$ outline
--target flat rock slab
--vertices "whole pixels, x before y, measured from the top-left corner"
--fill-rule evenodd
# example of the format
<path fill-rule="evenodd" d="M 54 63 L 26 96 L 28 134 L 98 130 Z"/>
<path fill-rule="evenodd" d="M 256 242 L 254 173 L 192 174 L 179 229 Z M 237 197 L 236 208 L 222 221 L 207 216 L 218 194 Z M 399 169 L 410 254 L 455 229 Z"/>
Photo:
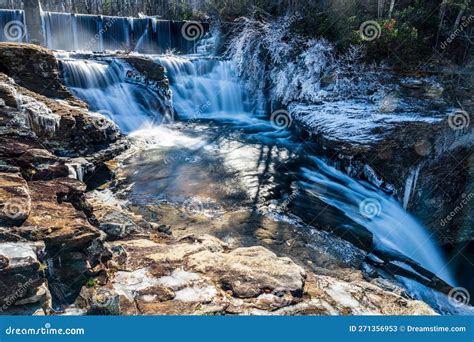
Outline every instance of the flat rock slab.
<path fill-rule="evenodd" d="M 231 290 L 236 297 L 243 298 L 256 297 L 264 292 L 285 293 L 290 293 L 296 296 L 302 296 L 305 276 L 305 271 L 290 259 L 285 257 L 279 257 L 266 248 L 259 246 L 244 248 L 238 248 L 228 253 L 213 253 L 209 251 L 205 251 L 191 255 L 188 259 L 186 264 L 188 269 L 205 274 L 216 280 L 223 288 Z"/>

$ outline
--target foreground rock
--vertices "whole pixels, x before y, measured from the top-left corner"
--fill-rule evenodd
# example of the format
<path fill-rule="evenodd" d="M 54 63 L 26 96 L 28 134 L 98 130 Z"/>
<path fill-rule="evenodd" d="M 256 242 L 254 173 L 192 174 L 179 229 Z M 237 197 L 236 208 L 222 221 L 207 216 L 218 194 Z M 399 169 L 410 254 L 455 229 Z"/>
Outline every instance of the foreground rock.
<path fill-rule="evenodd" d="M 84 287 L 74 307 L 91 314 L 136 315 L 140 314 L 159 315 L 191 315 L 214 314 L 289 315 L 374 314 L 434 314 L 433 310 L 422 302 L 411 300 L 399 294 L 388 292 L 359 278 L 355 281 L 347 282 L 336 278 L 308 273 L 288 258 L 282 258 L 262 247 L 252 247 L 230 250 L 226 244 L 210 236 L 190 236 L 177 240 L 156 236 L 151 239 L 144 239 L 116 242 L 111 245 L 114 255 L 109 265 L 114 271 L 110 281 L 96 284 L 90 288 Z"/>
<path fill-rule="evenodd" d="M 44 252 L 44 244 L 40 243 L 31 243 L 17 242 L 15 243 L 0 243 L 0 312 L 12 314 L 49 314 L 52 309 L 51 297 L 44 274 L 44 268 L 38 259 L 38 255 Z"/>

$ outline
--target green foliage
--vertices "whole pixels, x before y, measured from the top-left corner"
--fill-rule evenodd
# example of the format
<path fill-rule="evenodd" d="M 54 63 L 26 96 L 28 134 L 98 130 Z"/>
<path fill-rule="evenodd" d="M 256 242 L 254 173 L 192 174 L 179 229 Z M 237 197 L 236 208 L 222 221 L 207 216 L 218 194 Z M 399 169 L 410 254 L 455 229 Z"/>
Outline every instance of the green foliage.
<path fill-rule="evenodd" d="M 304 16 L 294 27 L 295 31 L 308 37 L 323 37 L 334 43 L 339 52 L 344 52 L 352 45 L 361 45 L 365 47 L 369 59 L 376 61 L 388 61 L 393 64 L 405 64 L 422 59 L 431 53 L 436 34 L 436 15 L 431 14 L 431 8 L 409 6 L 393 13 L 392 17 L 374 18 L 374 14 L 355 2 L 348 2 L 344 7 L 336 8 L 320 13 L 311 13 Z M 371 40 L 364 39 L 360 31 L 361 24 L 368 21 L 375 21 L 379 26 L 378 38 Z M 347 7 L 348 3 L 352 5 Z"/>
<path fill-rule="evenodd" d="M 366 45 L 368 57 L 374 60 L 389 60 L 396 64 L 409 64 L 414 61 L 418 60 L 429 51 L 430 47 L 427 43 L 426 36 L 420 33 L 419 29 L 414 22 L 407 17 L 405 11 L 395 14 L 393 18 L 389 19 L 379 20 L 377 22 L 380 28 L 379 38 L 369 41 L 364 41 L 362 33 L 358 30 L 353 33 L 354 43 Z M 413 10 L 408 7 L 407 11 Z"/>
<path fill-rule="evenodd" d="M 90 288 L 94 287 L 96 283 L 95 279 L 91 278 L 89 278 L 86 283 L 86 287 Z"/>

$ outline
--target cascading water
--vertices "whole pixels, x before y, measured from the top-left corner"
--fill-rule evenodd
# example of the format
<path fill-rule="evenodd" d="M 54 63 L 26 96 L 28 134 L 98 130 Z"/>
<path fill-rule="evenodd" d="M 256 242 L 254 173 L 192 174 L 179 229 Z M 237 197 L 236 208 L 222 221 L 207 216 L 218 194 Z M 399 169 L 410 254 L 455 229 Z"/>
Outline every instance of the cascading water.
<path fill-rule="evenodd" d="M 396 251 L 416 261 L 422 266 L 450 284 L 454 283 L 446 264 L 427 231 L 401 207 L 399 203 L 371 186 L 357 181 L 351 178 L 315 157 L 310 158 L 311 165 L 302 168 L 303 181 L 298 182 L 299 186 L 312 195 L 320 199 L 327 204 L 338 209 L 355 222 L 368 229 L 374 235 L 374 243 L 376 248 Z"/>
<path fill-rule="evenodd" d="M 208 30 L 208 24 L 191 22 L 163 20 L 155 18 L 138 18 L 64 13 L 41 11 L 45 47 L 56 50 L 75 51 L 92 51 L 123 50 L 144 53 L 164 53 L 168 50 L 174 50 L 181 53 L 195 52 L 197 42 L 194 37 L 188 37 L 185 32 L 186 28 L 190 26 L 197 30 L 198 37 L 202 37 Z M 27 29 L 22 10 L 0 10 L 0 41 L 28 42 Z"/>
<path fill-rule="evenodd" d="M 159 97 L 152 91 L 143 87 L 126 81 L 127 66 L 122 62 L 116 59 L 104 61 L 69 58 L 67 54 L 60 59 L 64 81 L 75 95 L 89 103 L 91 110 L 98 112 L 115 121 L 124 132 L 128 133 L 152 124 L 153 121 L 162 121 L 166 114 L 162 110 L 163 104 Z"/>

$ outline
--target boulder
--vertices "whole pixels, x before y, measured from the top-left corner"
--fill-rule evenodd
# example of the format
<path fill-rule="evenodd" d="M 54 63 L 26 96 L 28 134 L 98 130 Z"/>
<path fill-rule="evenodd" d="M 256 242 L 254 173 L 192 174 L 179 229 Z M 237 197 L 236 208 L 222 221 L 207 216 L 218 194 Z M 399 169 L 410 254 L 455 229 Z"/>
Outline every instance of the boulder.
<path fill-rule="evenodd" d="M 290 293 L 297 297 L 301 297 L 303 293 L 304 281 L 306 275 L 304 270 L 290 259 L 283 257 L 278 257 L 269 250 L 259 246 L 245 248 L 238 248 L 228 253 L 205 251 L 191 255 L 187 260 L 186 267 L 191 270 L 205 274 L 214 279 L 225 289 L 231 290 L 234 296 L 242 298 L 256 297 L 265 292 L 282 293 Z"/>
<path fill-rule="evenodd" d="M 81 104 L 81 102 L 74 98 L 67 88 L 62 84 L 59 75 L 58 63 L 52 51 L 37 45 L 29 44 L 0 42 L 0 72 L 7 74 L 14 78 L 18 84 L 34 92 L 50 97 L 72 100 L 76 104 Z"/>

